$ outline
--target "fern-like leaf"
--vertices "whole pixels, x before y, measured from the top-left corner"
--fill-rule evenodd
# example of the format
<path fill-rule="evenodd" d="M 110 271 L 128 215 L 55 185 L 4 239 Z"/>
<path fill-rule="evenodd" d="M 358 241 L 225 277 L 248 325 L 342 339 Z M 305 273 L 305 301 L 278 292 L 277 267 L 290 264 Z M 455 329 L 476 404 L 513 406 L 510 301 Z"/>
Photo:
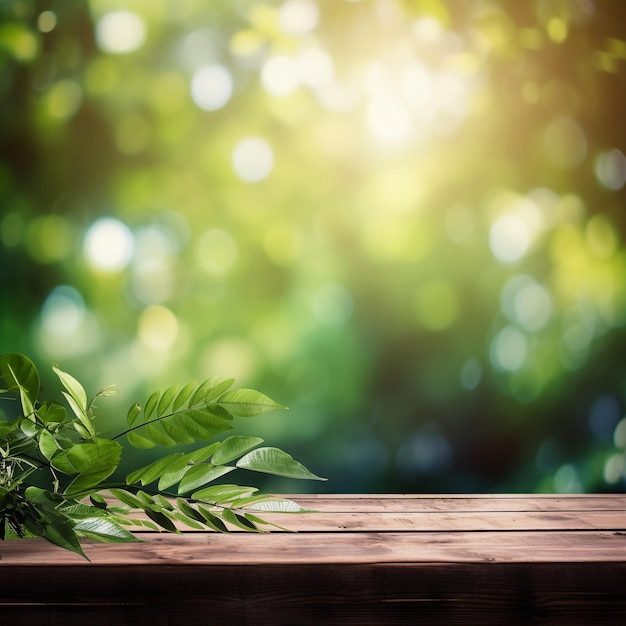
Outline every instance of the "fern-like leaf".
<path fill-rule="evenodd" d="M 162 392 L 154 392 L 148 399 L 143 410 L 140 404 L 133 405 L 129 410 L 127 418 L 128 429 L 125 433 L 130 444 L 138 448 L 150 448 L 157 445 L 168 447 L 180 444 L 187 444 L 210 439 L 231 429 L 229 422 L 234 416 L 249 417 L 259 415 L 273 409 L 283 407 L 258 391 L 247 389 L 228 391 L 234 381 L 231 379 L 220 381 L 212 377 L 197 385 L 194 381 L 182 386 L 178 385 L 171 386 Z M 233 451 L 237 457 L 236 441 L 231 441 L 229 445 L 232 449 L 228 455 L 232 457 Z M 246 442 L 242 439 L 237 441 L 243 449 Z M 226 448 L 223 453 L 226 458 Z"/>

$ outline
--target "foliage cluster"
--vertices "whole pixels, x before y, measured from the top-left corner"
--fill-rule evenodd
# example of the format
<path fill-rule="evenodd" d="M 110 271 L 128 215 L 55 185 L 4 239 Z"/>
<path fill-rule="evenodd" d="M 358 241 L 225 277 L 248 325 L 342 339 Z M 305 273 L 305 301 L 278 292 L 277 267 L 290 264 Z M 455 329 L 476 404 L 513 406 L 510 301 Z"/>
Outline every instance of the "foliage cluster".
<path fill-rule="evenodd" d="M 177 524 L 228 533 L 231 528 L 255 532 L 274 525 L 258 516 L 264 512 L 301 512 L 305 510 L 293 501 L 260 493 L 257 488 L 223 483 L 209 484 L 238 468 L 293 478 L 322 480 L 285 452 L 274 447 L 259 447 L 263 440 L 257 437 L 235 435 L 188 452 L 174 452 L 130 473 L 122 485 L 107 482 L 121 463 L 123 448 L 118 440 L 123 437 L 135 448 L 167 447 L 210 440 L 230 430 L 233 417 L 254 417 L 281 406 L 260 392 L 250 389 L 231 390 L 233 380 L 208 379 L 200 384 L 193 382 L 154 392 L 143 406 L 137 402 L 128 410 L 126 430 L 109 439 L 99 434 L 95 425 L 95 400 L 113 394 L 112 387 L 105 388 L 89 399 L 82 385 L 72 375 L 52 366 L 63 387 L 62 394 L 69 408 L 57 402 L 40 399 L 40 381 L 37 369 L 30 359 L 20 354 L 0 355 L 0 375 L 7 385 L 0 392 L 12 394 L 19 403 L 19 415 L 13 420 L 0 422 L 0 538 L 39 536 L 64 548 L 85 556 L 79 540 L 86 537 L 107 542 L 130 542 L 138 540 L 129 530 L 145 528 L 177 532 Z"/>

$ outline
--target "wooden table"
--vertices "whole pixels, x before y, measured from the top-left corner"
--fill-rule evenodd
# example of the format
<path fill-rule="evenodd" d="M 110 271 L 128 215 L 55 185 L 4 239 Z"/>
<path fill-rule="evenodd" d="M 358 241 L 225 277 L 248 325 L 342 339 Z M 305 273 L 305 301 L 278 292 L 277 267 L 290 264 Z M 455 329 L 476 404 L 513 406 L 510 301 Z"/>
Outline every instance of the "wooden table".
<path fill-rule="evenodd" d="M 274 515 L 273 520 L 300 532 L 226 535 L 192 531 L 180 535 L 142 533 L 145 544 L 110 545 L 86 543 L 91 563 L 39 540 L 7 541 L 0 543 L 0 621 L 3 625 L 76 624 L 223 625 L 386 624 L 626 624 L 626 495 L 544 496 L 517 495 L 439 496 L 421 495 L 295 496 L 298 503 L 322 512 L 304 515 Z"/>

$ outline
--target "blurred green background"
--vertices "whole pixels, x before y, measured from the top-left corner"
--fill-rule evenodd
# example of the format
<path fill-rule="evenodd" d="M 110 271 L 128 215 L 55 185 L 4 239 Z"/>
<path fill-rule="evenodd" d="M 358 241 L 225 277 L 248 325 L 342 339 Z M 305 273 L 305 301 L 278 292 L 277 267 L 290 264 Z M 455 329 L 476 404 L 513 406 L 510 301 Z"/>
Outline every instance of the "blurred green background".
<path fill-rule="evenodd" d="M 236 377 L 238 386 L 258 388 L 291 409 L 238 425 L 237 433 L 261 435 L 331 480 L 311 485 L 271 480 L 263 486 L 281 491 L 377 492 L 624 491 L 626 476 L 626 340 L 626 120 L 626 3 L 616 0 L 283 0 L 132 0 L 53 1 L 1 0 L 0 5 L 0 286 L 0 352 L 26 352 L 45 373 L 53 361 L 82 380 L 90 393 L 116 382 L 117 397 L 103 401 L 101 429 L 112 432 L 123 426 L 127 406 L 157 388 L 211 376 Z M 58 384 L 46 378 L 46 393 L 58 394 Z"/>

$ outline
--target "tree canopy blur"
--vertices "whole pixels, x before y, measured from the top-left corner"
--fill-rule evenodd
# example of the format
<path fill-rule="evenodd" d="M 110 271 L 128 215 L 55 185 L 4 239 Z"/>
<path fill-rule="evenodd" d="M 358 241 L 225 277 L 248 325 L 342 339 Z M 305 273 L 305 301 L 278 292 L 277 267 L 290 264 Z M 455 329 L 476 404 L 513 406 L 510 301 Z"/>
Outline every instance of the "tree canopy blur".
<path fill-rule="evenodd" d="M 226 3 L 197 0 L 12 0 L 0 1 L 0 134 L 1 352 L 24 352 L 40 362 L 57 361 L 97 389 L 116 381 L 118 389 L 109 420 L 123 420 L 127 401 L 143 389 L 216 375 L 259 388 L 291 407 L 290 413 L 267 417 L 261 430 L 329 479 L 329 491 L 622 491 L 626 484 L 625 249 L 626 125 L 623 120 L 626 67 L 626 3 L 610 0 L 235 0 Z"/>

